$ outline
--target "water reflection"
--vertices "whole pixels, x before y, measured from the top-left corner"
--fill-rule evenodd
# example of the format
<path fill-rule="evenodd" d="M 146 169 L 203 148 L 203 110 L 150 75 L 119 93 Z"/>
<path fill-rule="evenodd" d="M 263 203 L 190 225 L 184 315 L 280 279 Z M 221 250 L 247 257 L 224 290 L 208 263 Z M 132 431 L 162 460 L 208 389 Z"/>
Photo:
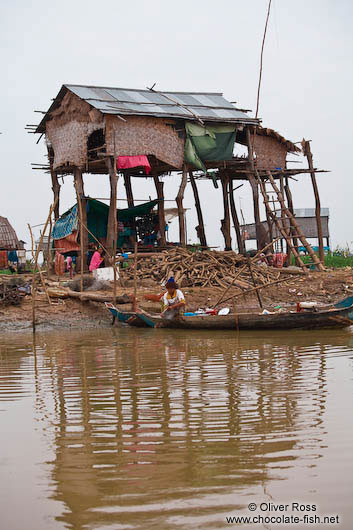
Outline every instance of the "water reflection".
<path fill-rule="evenodd" d="M 271 496 L 267 488 L 275 481 L 287 481 L 293 468 L 315 470 L 327 447 L 325 418 L 329 391 L 329 370 L 327 364 L 332 357 L 351 359 L 351 334 L 345 331 L 263 334 L 201 333 L 155 330 L 114 329 L 109 331 L 42 335 L 33 344 L 20 337 L 5 339 L 0 349 L 1 371 L 0 409 L 29 395 L 33 395 L 34 419 L 40 426 L 41 435 L 55 456 L 52 460 L 43 454 L 43 460 L 50 471 L 50 497 L 66 506 L 56 518 L 60 527 L 76 528 L 217 528 L 225 526 L 225 515 L 244 508 L 251 495 Z"/>

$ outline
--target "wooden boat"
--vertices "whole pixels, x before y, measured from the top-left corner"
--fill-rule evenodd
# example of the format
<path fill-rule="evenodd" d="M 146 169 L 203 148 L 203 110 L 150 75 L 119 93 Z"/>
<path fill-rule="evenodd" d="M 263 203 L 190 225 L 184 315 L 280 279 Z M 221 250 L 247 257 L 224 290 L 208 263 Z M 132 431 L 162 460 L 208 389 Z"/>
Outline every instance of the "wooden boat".
<path fill-rule="evenodd" d="M 303 329 L 337 327 L 345 327 L 353 325 L 353 295 L 332 306 L 327 306 L 320 309 L 300 312 L 289 311 L 265 314 L 252 312 L 246 312 L 235 314 L 208 316 L 210 315 L 180 316 L 174 319 L 168 320 L 158 315 L 152 315 L 145 312 L 121 312 L 110 304 L 106 304 L 113 316 L 113 324 L 116 318 L 120 321 L 135 327 L 158 327 L 180 329 L 211 329 L 215 330 L 240 329 Z"/>

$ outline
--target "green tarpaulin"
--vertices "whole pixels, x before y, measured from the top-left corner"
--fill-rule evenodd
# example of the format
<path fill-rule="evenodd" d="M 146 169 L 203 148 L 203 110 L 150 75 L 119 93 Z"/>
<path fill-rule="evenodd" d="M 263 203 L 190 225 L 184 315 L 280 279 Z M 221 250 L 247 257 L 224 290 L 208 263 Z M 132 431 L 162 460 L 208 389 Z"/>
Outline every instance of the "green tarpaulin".
<path fill-rule="evenodd" d="M 187 136 L 185 144 L 185 160 L 196 168 L 206 172 L 204 161 L 219 161 L 232 159 L 236 134 L 236 126 L 229 124 L 216 124 L 204 126 L 191 122 L 186 122 L 185 126 Z"/>
<path fill-rule="evenodd" d="M 102 239 L 106 237 L 109 211 L 109 206 L 101 202 L 94 199 L 87 198 L 87 225 L 90 232 L 92 232 L 97 239 Z M 77 205 L 74 205 L 70 210 L 64 213 L 56 223 L 53 231 L 54 235 L 53 239 L 57 239 L 65 237 L 77 229 L 78 223 L 77 219 L 78 215 Z M 158 204 L 158 200 L 153 200 L 136 206 L 131 208 L 122 209 L 118 209 L 118 221 L 127 222 L 150 213 L 154 206 Z M 95 240 L 89 234 L 89 241 Z"/>

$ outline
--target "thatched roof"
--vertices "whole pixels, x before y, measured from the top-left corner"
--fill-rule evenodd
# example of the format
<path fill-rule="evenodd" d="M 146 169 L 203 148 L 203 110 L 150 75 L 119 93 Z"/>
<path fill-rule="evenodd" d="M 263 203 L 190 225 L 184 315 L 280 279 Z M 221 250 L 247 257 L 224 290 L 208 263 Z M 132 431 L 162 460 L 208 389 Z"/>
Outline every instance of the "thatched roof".
<path fill-rule="evenodd" d="M 20 245 L 15 231 L 10 224 L 7 218 L 0 216 L 0 249 L 7 250 L 12 250 L 20 248 Z"/>

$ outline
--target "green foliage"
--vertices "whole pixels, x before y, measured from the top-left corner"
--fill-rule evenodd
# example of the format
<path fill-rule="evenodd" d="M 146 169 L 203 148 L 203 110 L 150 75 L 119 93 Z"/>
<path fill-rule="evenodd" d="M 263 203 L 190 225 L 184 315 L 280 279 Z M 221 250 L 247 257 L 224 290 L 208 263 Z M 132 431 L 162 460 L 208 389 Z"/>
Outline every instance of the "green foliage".
<path fill-rule="evenodd" d="M 325 258 L 324 263 L 325 267 L 336 269 L 336 268 L 353 267 L 353 253 L 348 246 L 346 248 L 340 247 L 336 247 L 336 249 L 325 254 Z M 304 263 L 308 263 L 313 261 L 309 255 L 300 256 Z M 292 264 L 296 263 L 292 255 L 292 257 Z"/>

